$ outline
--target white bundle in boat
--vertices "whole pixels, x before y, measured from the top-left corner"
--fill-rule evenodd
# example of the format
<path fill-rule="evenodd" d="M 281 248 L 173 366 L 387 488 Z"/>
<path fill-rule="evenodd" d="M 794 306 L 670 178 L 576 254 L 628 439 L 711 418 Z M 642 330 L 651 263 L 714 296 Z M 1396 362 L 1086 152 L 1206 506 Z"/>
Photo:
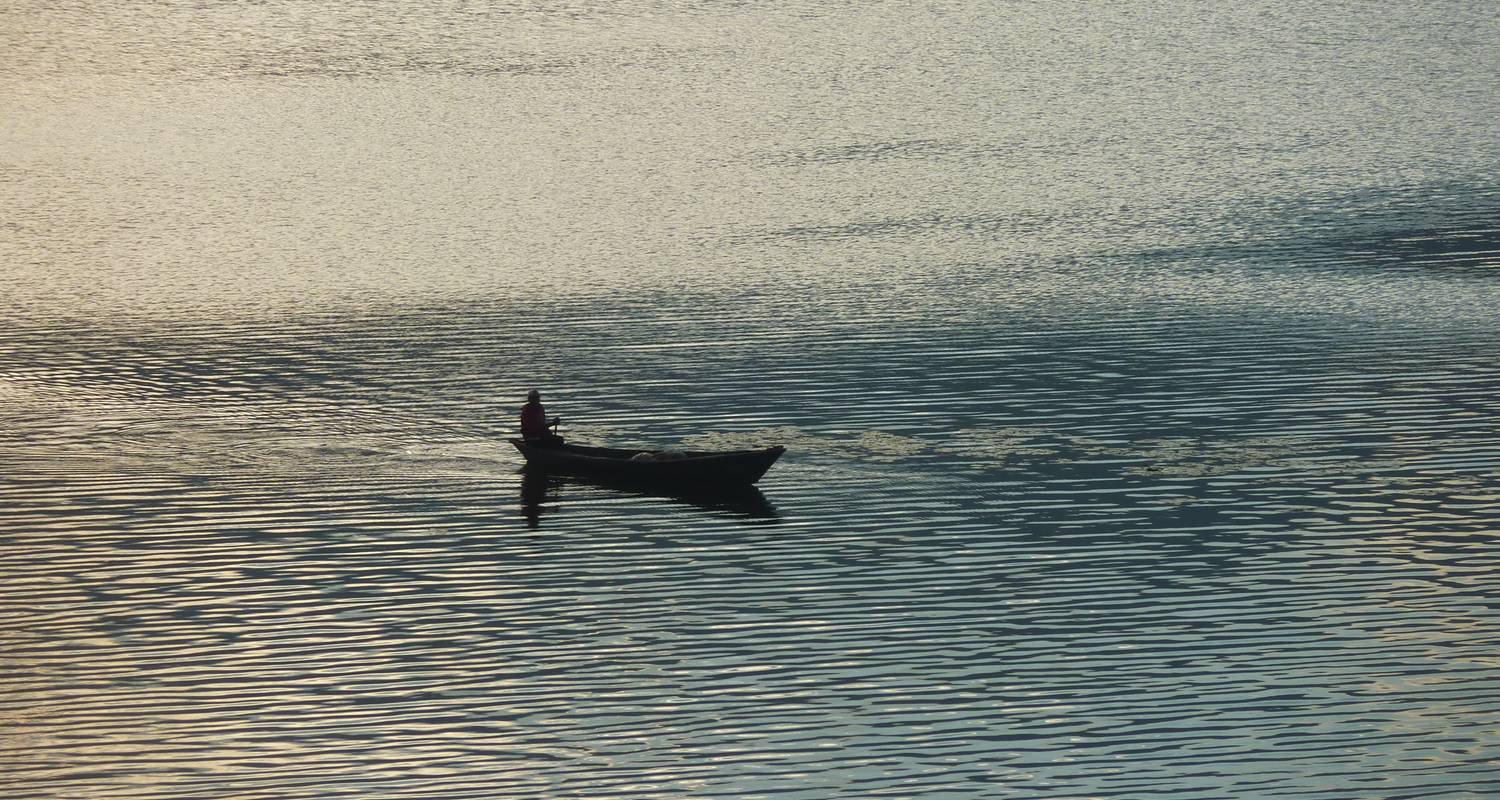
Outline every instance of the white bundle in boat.
<path fill-rule="evenodd" d="M 685 454 L 670 451 L 650 452 L 643 451 L 632 456 L 630 460 L 635 461 L 664 461 L 680 459 L 686 457 Z"/>

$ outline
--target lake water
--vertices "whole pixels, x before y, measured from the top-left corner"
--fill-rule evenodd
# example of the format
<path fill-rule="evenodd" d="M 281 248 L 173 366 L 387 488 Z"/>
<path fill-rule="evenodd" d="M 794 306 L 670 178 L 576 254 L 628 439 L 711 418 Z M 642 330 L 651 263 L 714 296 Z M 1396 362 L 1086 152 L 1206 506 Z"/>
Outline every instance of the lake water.
<path fill-rule="evenodd" d="M 0 641 L 0 794 L 8 798 L 1147 798 L 1490 798 L 1500 790 L 1500 17 L 1483 2 L 1208 5 L 1098 0 L 1058 4 L 129 2 L 93 9 L 22 0 L 0 14 Z M 643 446 L 788 446 L 755 493 L 711 499 L 648 495 L 568 480 L 525 480 L 507 437 L 532 386 L 575 441 Z"/>

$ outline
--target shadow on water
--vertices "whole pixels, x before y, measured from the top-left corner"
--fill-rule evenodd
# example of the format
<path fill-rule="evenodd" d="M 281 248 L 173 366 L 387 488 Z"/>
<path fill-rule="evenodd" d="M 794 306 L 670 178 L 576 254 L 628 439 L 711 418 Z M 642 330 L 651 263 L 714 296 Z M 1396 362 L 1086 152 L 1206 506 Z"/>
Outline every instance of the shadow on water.
<path fill-rule="evenodd" d="M 1243 215 L 1281 221 L 1260 234 L 1243 240 L 1218 241 L 1180 247 L 1147 249 L 1136 256 L 1182 263 L 1202 259 L 1226 259 L 1296 266 L 1298 270 L 1407 272 L 1492 279 L 1500 261 L 1500 186 L 1461 187 L 1440 185 L 1402 191 L 1366 191 L 1333 198 L 1314 206 L 1289 201 L 1278 207 L 1246 208 Z"/>
<path fill-rule="evenodd" d="M 623 494 L 660 499 L 733 518 L 779 522 L 779 513 L 760 490 L 753 486 L 743 486 L 720 488 L 687 488 L 676 490 L 627 482 L 554 474 L 523 467 L 522 472 L 520 509 L 530 528 L 539 528 L 543 516 L 555 510 L 562 502 L 569 486 L 605 488 Z"/>

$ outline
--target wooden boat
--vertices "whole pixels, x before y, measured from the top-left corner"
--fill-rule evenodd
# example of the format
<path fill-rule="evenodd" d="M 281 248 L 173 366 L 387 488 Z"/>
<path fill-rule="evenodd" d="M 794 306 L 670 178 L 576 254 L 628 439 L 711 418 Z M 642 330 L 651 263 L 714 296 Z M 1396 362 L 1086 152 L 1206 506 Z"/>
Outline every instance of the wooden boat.
<path fill-rule="evenodd" d="M 558 445 L 536 445 L 514 437 L 510 441 L 526 458 L 528 467 L 554 473 L 591 476 L 651 485 L 672 485 L 688 487 L 747 485 L 757 482 L 786 449 L 781 446 L 752 450 L 711 452 L 689 451 L 649 451 L 564 444 Z"/>

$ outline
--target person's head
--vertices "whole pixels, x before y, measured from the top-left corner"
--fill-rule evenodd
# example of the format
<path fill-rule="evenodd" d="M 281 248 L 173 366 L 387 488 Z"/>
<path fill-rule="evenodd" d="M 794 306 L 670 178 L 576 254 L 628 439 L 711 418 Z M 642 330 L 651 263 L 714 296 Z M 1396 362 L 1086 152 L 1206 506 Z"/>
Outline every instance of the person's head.
<path fill-rule="evenodd" d="M 538 390 L 533 389 L 528 392 L 527 397 L 528 402 L 539 402 L 540 398 L 540 394 Z"/>

